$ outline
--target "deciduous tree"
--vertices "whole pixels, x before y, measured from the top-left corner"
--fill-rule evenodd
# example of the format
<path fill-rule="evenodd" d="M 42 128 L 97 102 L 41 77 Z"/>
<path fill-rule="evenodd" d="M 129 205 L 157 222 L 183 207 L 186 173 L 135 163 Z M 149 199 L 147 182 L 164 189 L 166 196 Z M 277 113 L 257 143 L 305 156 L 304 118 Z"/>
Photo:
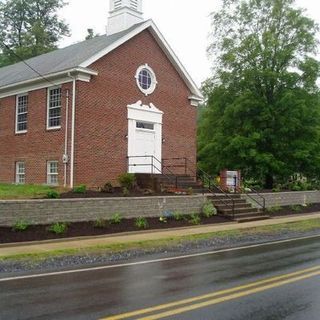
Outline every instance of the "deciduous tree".
<path fill-rule="evenodd" d="M 262 180 L 267 188 L 272 188 L 275 179 L 286 180 L 295 172 L 314 177 L 319 175 L 320 153 L 319 127 L 320 123 L 319 112 L 319 90 L 317 84 L 320 68 L 319 62 L 316 58 L 318 27 L 316 23 L 306 15 L 304 10 L 297 8 L 293 0 L 224 0 L 221 10 L 212 14 L 212 43 L 208 50 L 214 60 L 214 76 L 205 83 L 203 90 L 207 98 L 207 108 L 201 117 L 199 129 L 199 154 L 201 167 L 213 173 L 218 172 L 221 168 L 242 169 L 244 176 Z"/>
<path fill-rule="evenodd" d="M 58 15 L 57 11 L 65 6 L 64 0 L 8 0 L 4 1 L 0 1 L 0 48 L 2 52 L 0 59 L 0 66 L 18 62 L 19 60 L 18 56 L 24 59 L 30 58 L 53 50 L 57 48 L 58 41 L 64 36 L 69 35 L 69 29 L 67 25 Z"/>

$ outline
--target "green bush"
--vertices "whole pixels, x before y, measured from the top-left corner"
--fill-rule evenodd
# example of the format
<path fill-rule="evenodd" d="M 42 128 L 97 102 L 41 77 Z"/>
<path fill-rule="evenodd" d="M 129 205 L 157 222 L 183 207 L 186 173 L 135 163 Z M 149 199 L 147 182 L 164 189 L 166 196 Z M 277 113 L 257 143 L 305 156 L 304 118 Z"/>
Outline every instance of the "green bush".
<path fill-rule="evenodd" d="M 176 221 L 180 221 L 183 220 L 183 215 L 182 213 L 178 211 L 174 211 L 173 213 L 173 217 Z"/>
<path fill-rule="evenodd" d="M 68 224 L 63 222 L 59 222 L 52 224 L 48 229 L 48 231 L 56 234 L 63 234 L 67 232 L 68 228 Z"/>
<path fill-rule="evenodd" d="M 149 225 L 148 224 L 147 219 L 143 217 L 139 217 L 135 219 L 135 226 L 140 229 L 147 229 Z"/>
<path fill-rule="evenodd" d="M 282 207 L 280 206 L 276 206 L 268 208 L 267 207 L 267 211 L 271 213 L 277 212 L 282 210 Z"/>
<path fill-rule="evenodd" d="M 60 197 L 59 191 L 58 193 L 56 190 L 51 190 L 47 192 L 47 198 L 52 199 L 56 199 Z"/>
<path fill-rule="evenodd" d="M 114 193 L 114 188 L 110 182 L 107 182 L 101 189 L 102 192 L 109 193 Z"/>
<path fill-rule="evenodd" d="M 107 225 L 107 221 L 103 219 L 98 219 L 93 222 L 93 227 L 98 229 L 102 229 L 106 227 Z"/>
<path fill-rule="evenodd" d="M 187 190 L 187 195 L 193 195 L 194 192 L 192 187 L 189 187 Z"/>
<path fill-rule="evenodd" d="M 295 212 L 299 212 L 302 211 L 302 206 L 300 205 L 292 205 L 291 204 L 290 209 Z"/>
<path fill-rule="evenodd" d="M 117 213 L 116 213 L 114 214 L 113 214 L 110 220 L 110 224 L 120 224 L 122 222 L 122 218 L 121 214 Z"/>
<path fill-rule="evenodd" d="M 130 192 L 128 188 L 127 187 L 123 187 L 122 192 L 122 193 L 124 197 L 128 197 L 130 194 Z"/>
<path fill-rule="evenodd" d="M 209 218 L 213 216 L 213 215 L 217 215 L 217 209 L 216 209 L 211 201 L 209 201 L 205 203 L 202 208 L 202 213 L 204 217 Z"/>
<path fill-rule="evenodd" d="M 74 187 L 73 192 L 75 193 L 82 194 L 86 193 L 87 189 L 86 185 L 81 185 Z"/>
<path fill-rule="evenodd" d="M 135 174 L 129 173 L 123 173 L 125 174 L 121 174 L 118 178 L 118 182 L 120 183 L 121 187 L 126 188 L 129 190 L 133 188 L 135 184 L 136 178 L 135 179 Z"/>
<path fill-rule="evenodd" d="M 30 224 L 28 221 L 24 220 L 20 220 L 16 221 L 13 227 L 14 232 L 15 231 L 19 231 L 19 232 L 27 230 L 29 228 Z"/>
<path fill-rule="evenodd" d="M 190 224 L 195 225 L 199 225 L 201 223 L 201 219 L 199 215 L 197 214 L 193 214 L 189 217 L 188 221 Z"/>

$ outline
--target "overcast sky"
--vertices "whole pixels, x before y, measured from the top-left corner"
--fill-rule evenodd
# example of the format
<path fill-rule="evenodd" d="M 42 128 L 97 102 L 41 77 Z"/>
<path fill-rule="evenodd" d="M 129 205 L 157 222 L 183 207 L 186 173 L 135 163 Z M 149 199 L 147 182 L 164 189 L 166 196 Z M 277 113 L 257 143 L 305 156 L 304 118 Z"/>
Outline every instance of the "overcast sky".
<path fill-rule="evenodd" d="M 210 76 L 210 62 L 207 57 L 206 50 L 209 43 L 208 35 L 210 31 L 210 13 L 217 9 L 221 3 L 220 0 L 143 0 L 143 9 L 145 19 L 152 18 L 155 22 L 184 65 L 198 85 L 208 77 Z M 62 15 L 70 27 L 72 34 L 71 38 L 65 38 L 60 44 L 61 47 L 83 40 L 85 38 L 87 28 L 93 28 L 97 33 L 104 34 L 108 16 L 109 6 L 109 0 L 66 0 L 70 3 L 62 10 Z M 320 0 L 296 0 L 298 5 L 307 9 L 307 14 L 320 23 Z"/>

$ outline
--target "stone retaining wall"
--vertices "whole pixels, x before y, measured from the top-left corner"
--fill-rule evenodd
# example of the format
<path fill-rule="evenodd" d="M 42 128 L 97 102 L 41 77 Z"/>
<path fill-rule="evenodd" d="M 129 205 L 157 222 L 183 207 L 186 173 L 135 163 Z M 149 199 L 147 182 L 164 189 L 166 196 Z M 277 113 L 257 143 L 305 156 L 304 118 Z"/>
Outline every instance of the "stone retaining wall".
<path fill-rule="evenodd" d="M 320 203 L 320 191 L 304 191 L 298 192 L 291 192 L 269 193 L 264 193 L 260 194 L 266 199 L 266 208 L 281 206 L 296 205 L 304 205 L 310 203 Z M 258 204 L 251 199 L 246 195 L 241 196 L 247 199 L 254 207 L 259 207 Z M 250 195 L 255 199 L 260 202 L 262 201 L 261 198 L 255 195 Z"/>
<path fill-rule="evenodd" d="M 82 199 L 28 200 L 6 201 L 0 201 L 0 226 L 12 226 L 19 220 L 25 220 L 32 224 L 48 224 L 56 222 L 64 222 L 93 221 L 99 218 L 108 219 L 115 213 L 120 213 L 122 216 L 127 218 L 160 216 L 166 211 L 180 211 L 184 214 L 200 213 L 204 202 L 206 201 L 206 197 L 202 195 L 197 195 L 193 196 L 146 197 L 128 198 L 114 198 Z"/>

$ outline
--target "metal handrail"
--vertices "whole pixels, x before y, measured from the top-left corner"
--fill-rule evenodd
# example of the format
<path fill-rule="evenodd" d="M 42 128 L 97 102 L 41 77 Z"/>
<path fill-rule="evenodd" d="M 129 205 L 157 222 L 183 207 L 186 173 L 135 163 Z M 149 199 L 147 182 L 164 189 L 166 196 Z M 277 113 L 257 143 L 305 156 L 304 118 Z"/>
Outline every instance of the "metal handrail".
<path fill-rule="evenodd" d="M 143 156 L 127 156 L 128 162 L 128 168 L 132 166 L 150 166 L 152 169 L 152 174 L 156 174 L 154 173 L 154 169 L 159 173 L 160 173 L 164 176 L 170 180 L 174 180 L 174 184 L 177 189 L 178 187 L 178 176 L 175 175 L 171 170 L 167 168 L 167 169 L 172 176 L 169 175 L 164 173 L 163 170 L 166 167 L 162 165 L 162 162 L 154 156 L 152 155 L 149 156 L 147 155 Z M 130 164 L 130 161 L 128 161 L 132 158 L 149 158 L 151 159 L 151 163 L 149 164 Z M 154 160 L 160 164 L 162 168 L 163 169 L 160 169 L 155 165 Z"/>
<path fill-rule="evenodd" d="M 179 157 L 181 158 L 175 157 L 177 158 L 171 158 L 163 159 L 163 161 L 176 160 L 184 160 L 185 172 L 187 175 L 188 170 L 193 172 L 195 178 L 201 180 L 201 181 L 205 186 L 207 183 L 207 190 L 213 194 L 217 193 L 211 188 L 213 187 L 218 190 L 226 197 L 230 200 L 231 200 L 232 204 L 230 206 L 230 203 L 222 199 L 220 199 L 221 202 L 228 207 L 231 207 L 233 220 L 234 219 L 235 213 L 235 200 L 226 192 L 218 185 L 214 182 L 214 178 L 202 169 L 198 168 L 197 164 L 194 163 L 187 158 L 185 157 Z M 197 168 L 197 170 L 192 169 L 188 168 L 188 163 L 192 164 L 193 166 Z M 171 165 L 171 167 L 180 167 L 184 166 L 180 164 L 178 165 Z M 198 175 L 200 171 L 201 175 Z"/>
<path fill-rule="evenodd" d="M 260 206 L 261 206 L 263 212 L 265 212 L 266 206 L 266 201 L 265 197 L 264 197 L 256 190 L 252 188 L 249 189 L 257 196 L 261 199 L 262 199 L 262 204 L 249 193 L 251 192 L 246 192 L 244 189 L 244 192 L 249 198 L 255 202 Z"/>

